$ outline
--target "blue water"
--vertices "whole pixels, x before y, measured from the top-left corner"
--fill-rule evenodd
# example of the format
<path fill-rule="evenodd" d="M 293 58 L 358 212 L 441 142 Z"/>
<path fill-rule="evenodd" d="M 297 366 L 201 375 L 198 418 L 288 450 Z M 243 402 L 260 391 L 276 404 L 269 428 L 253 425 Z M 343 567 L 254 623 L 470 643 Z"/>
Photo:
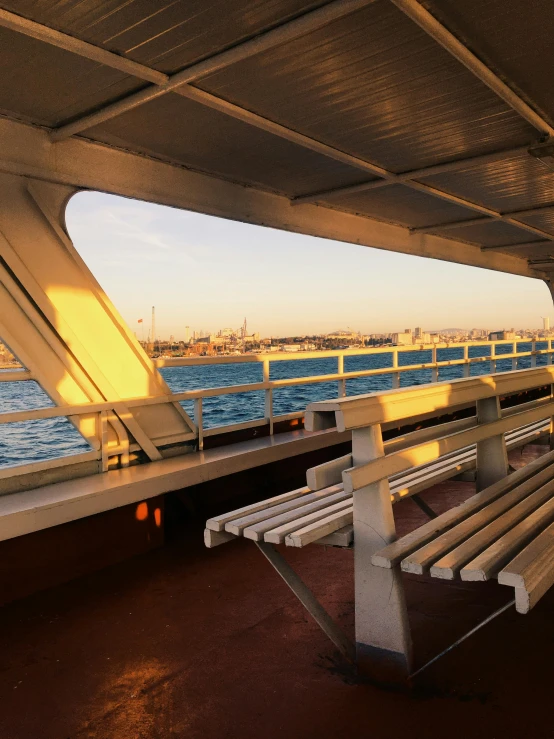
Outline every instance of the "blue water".
<path fill-rule="evenodd" d="M 0 468 L 56 458 L 89 450 L 88 445 L 66 418 L 0 425 Z M 172 391 L 176 392 L 213 387 L 226 387 L 262 381 L 262 363 L 163 368 L 161 372 Z M 264 392 L 251 392 L 203 399 L 204 428 L 212 428 L 262 418 L 264 414 Z M 338 389 L 336 381 L 276 389 L 273 396 L 274 414 L 278 415 L 303 410 L 312 401 L 337 397 Z M 35 382 L 0 383 L 0 412 L 50 407 L 54 404 Z M 270 380 L 329 374 L 337 371 L 337 358 L 315 359 L 271 362 Z M 344 366 L 345 372 L 392 367 L 391 353 L 345 357 Z M 392 375 L 373 376 L 346 381 L 346 395 L 354 395 L 392 388 Z M 489 374 L 490 347 L 469 347 L 469 357 L 483 357 L 486 361 L 473 363 L 471 367 L 471 376 Z M 400 373 L 401 387 L 430 383 L 432 370 L 419 370 Z M 399 365 L 403 366 L 432 362 L 431 350 L 399 353 Z M 463 348 L 438 349 L 437 358 L 439 362 L 463 358 Z M 441 368 L 438 381 L 461 378 L 463 374 L 462 366 Z M 511 371 L 511 360 L 497 359 L 497 372 Z M 499 345 L 496 350 L 497 356 L 512 353 L 511 345 Z M 519 369 L 531 367 L 531 357 L 519 359 Z M 531 351 L 531 343 L 522 342 L 517 345 L 520 352 Z M 181 403 L 192 417 L 193 401 Z M 537 366 L 547 365 L 546 354 L 537 358 Z M 547 349 L 546 343 L 537 343 L 537 349 Z"/>

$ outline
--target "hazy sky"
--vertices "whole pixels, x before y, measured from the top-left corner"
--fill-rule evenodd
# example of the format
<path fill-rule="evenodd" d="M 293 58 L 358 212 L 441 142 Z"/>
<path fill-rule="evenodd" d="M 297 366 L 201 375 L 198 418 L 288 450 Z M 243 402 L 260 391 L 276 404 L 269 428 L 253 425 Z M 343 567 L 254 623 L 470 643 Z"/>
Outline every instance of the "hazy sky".
<path fill-rule="evenodd" d="M 152 305 L 156 306 L 157 336 L 183 338 L 185 326 L 214 331 L 224 327 L 238 328 L 247 317 L 249 331 L 259 331 L 263 336 L 323 333 L 345 328 L 372 334 L 418 326 L 428 330 L 453 327 L 516 328 L 541 326 L 541 316 L 554 314 L 550 293 L 542 281 L 269 229 L 98 193 L 80 193 L 70 201 L 67 211 L 67 228 L 86 263 L 140 339 L 139 318 L 143 318 L 147 335 Z"/>

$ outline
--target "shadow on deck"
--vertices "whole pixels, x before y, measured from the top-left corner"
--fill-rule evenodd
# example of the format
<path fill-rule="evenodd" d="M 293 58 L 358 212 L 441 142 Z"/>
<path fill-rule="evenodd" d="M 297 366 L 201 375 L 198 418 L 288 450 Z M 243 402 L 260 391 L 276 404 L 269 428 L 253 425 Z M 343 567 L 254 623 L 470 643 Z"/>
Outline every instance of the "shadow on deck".
<path fill-rule="evenodd" d="M 554 589 L 524 618 L 511 609 L 419 676 L 411 695 L 386 692 L 357 682 L 350 669 L 252 544 L 243 540 L 209 551 L 202 546 L 202 522 L 192 523 L 164 548 L 6 606 L 0 612 L 0 736 L 4 739 L 163 739 L 176 736 L 191 739 L 369 736 L 381 739 L 404 737 L 540 738 L 552 736 L 550 703 L 554 637 L 552 629 Z M 453 585 L 407 576 L 407 594 L 415 645 L 417 667 L 512 597 L 511 590 L 493 583 Z M 335 618 L 351 633 L 353 628 L 352 552 L 313 546 L 303 551 L 286 550 L 286 555 Z M 472 483 L 440 483 L 422 496 L 439 513 L 473 494 Z M 395 506 L 399 535 L 407 532 L 426 519 L 411 499 Z M 543 453 L 546 447 L 529 447 L 509 455 L 515 467 Z"/>

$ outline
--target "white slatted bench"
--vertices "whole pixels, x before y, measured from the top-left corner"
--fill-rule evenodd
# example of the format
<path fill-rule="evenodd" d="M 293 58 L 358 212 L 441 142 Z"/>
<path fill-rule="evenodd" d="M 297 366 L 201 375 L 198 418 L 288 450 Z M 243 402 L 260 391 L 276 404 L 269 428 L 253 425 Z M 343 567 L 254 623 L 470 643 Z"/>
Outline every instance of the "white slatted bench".
<path fill-rule="evenodd" d="M 306 427 L 312 430 L 336 427 L 340 431 L 352 430 L 352 466 L 342 471 L 343 490 L 353 494 L 356 638 L 356 659 L 358 668 L 369 677 L 386 684 L 407 682 L 411 673 L 411 641 L 401 571 L 448 580 L 482 581 L 496 577 L 499 583 L 513 587 L 516 596 L 493 616 L 515 603 L 517 611 L 527 614 L 554 582 L 554 451 L 512 474 L 508 474 L 507 441 L 511 432 L 542 420 L 552 426 L 554 397 L 502 411 L 499 397 L 554 383 L 554 368 L 548 367 L 428 385 L 425 389 L 409 389 L 310 404 L 306 416 Z M 461 505 L 437 517 L 397 541 L 391 502 L 391 478 L 425 464 L 431 464 L 440 457 L 467 449 L 469 443 L 476 446 L 477 494 Z M 404 420 L 415 414 L 448 408 L 465 401 L 475 403 L 477 425 L 387 453 L 382 442 L 381 423 Z"/>
<path fill-rule="evenodd" d="M 551 452 L 472 497 L 460 505 L 379 551 L 372 558 L 372 564 L 379 567 L 390 568 L 400 564 L 402 571 L 420 575 L 427 574 L 443 580 L 484 581 L 496 578 L 499 583 L 514 587 L 516 610 L 524 615 L 531 609 L 554 583 L 554 452 Z"/>
<path fill-rule="evenodd" d="M 324 464 L 307 471 L 307 486 L 209 519 L 206 524 L 205 545 L 210 548 L 231 541 L 237 537 L 274 544 L 283 544 L 294 547 L 303 547 L 312 543 L 343 547 L 351 546 L 353 539 L 353 494 L 345 492 L 341 480 L 342 471 L 352 466 L 351 454 L 330 463 Z M 476 467 L 476 445 L 471 445 L 464 449 L 441 457 L 437 461 L 414 468 L 405 473 L 393 474 L 389 479 L 392 503 L 411 497 L 436 484 Z M 508 449 L 518 448 L 532 442 L 549 433 L 549 422 L 539 421 L 506 433 L 506 445 Z M 393 449 L 397 441 L 384 445 Z M 337 478 L 330 484 L 331 478 Z"/>
<path fill-rule="evenodd" d="M 554 368 L 546 367 L 314 403 L 308 407 L 304 421 L 309 432 L 335 428 L 340 432 L 352 431 L 352 454 L 308 470 L 306 487 L 208 520 L 205 541 L 210 548 L 242 536 L 253 541 L 340 650 L 356 664 L 360 673 L 383 684 L 404 684 L 411 674 L 411 641 L 400 571 L 430 572 L 433 577 L 475 580 L 497 577 L 500 583 L 514 587 L 517 608 L 522 612 L 529 610 L 549 587 L 554 576 L 552 519 L 554 480 L 554 451 L 510 475 L 506 451 L 548 433 L 552 442 L 553 396 L 501 411 L 500 398 L 554 383 Z M 332 620 L 274 546 L 278 544 L 299 547 L 315 542 L 354 546 L 356 638 L 355 646 Z M 476 468 L 478 494 L 460 506 L 434 519 L 397 542 L 391 504 L 471 467 Z M 382 424 L 403 424 L 424 414 L 440 416 L 458 407 L 475 404 L 477 416 L 416 431 L 383 444 Z"/>

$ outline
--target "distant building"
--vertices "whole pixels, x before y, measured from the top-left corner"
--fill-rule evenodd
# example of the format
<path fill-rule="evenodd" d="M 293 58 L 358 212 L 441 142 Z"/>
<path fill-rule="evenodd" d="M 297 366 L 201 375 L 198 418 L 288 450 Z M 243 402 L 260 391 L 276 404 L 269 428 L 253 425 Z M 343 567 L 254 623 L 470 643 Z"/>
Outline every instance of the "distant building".
<path fill-rule="evenodd" d="M 550 320 L 548 316 L 547 317 L 543 317 L 543 330 L 545 331 L 549 331 L 550 329 Z"/>
<path fill-rule="evenodd" d="M 519 338 L 516 334 L 513 328 L 510 330 L 504 330 L 494 331 L 490 333 L 488 337 L 489 341 L 493 341 L 514 340 Z"/>
<path fill-rule="evenodd" d="M 189 326 L 185 326 L 185 343 L 190 343 L 190 339 L 191 337 L 190 332 L 190 328 Z"/>
<path fill-rule="evenodd" d="M 413 345 L 413 336 L 411 330 L 406 328 L 404 332 L 396 333 L 392 334 L 392 343 L 399 346 L 406 345 Z"/>

